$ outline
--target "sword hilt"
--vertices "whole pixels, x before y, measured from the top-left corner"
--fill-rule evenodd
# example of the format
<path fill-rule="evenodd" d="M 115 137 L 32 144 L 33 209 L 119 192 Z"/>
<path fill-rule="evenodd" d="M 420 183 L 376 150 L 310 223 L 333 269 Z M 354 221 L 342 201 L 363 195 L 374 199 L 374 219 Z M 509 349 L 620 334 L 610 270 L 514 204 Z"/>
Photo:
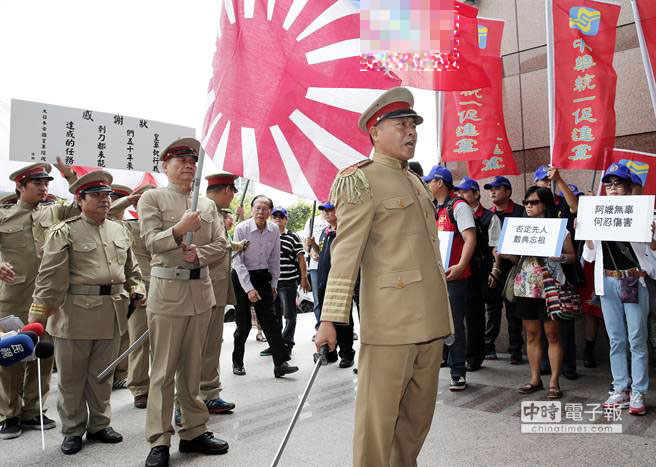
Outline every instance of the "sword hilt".
<path fill-rule="evenodd" d="M 327 360 L 327 355 L 329 351 L 328 345 L 325 344 L 320 347 L 319 352 L 314 353 L 313 358 L 313 360 L 316 364 L 318 360 L 321 360 L 320 366 L 328 363 Z"/>

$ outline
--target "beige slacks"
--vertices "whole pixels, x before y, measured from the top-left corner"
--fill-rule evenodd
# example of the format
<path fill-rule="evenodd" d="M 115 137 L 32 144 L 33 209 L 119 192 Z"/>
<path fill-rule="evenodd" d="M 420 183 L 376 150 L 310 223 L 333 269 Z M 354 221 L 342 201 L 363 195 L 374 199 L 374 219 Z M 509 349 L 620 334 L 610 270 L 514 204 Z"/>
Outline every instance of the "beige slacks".
<path fill-rule="evenodd" d="M 413 467 L 417 465 L 417 457 L 430 428 L 436 403 L 438 378 L 443 346 L 443 340 L 436 340 L 428 343 L 390 346 L 385 346 L 362 344 L 360 348 L 358 369 L 353 456 L 353 467 Z"/>
<path fill-rule="evenodd" d="M 212 314 L 208 328 L 208 331 L 202 351 L 203 361 L 201 373 L 200 394 L 203 400 L 210 400 L 219 398 L 222 387 L 220 380 L 220 356 L 223 338 L 224 318 L 224 314 L 225 306 L 215 306 L 210 314 Z"/>
<path fill-rule="evenodd" d="M 202 350 L 211 317 L 211 309 L 201 314 L 190 316 L 173 316 L 157 314 L 148 311 L 147 315 L 150 332 L 150 348 L 152 364 L 146 420 L 146 437 L 152 448 L 159 445 L 170 446 L 170 438 L 175 433 L 171 423 L 174 401 L 174 391 L 181 409 L 183 427 L 179 431 L 180 439 L 191 440 L 207 431 L 208 411 L 200 396 L 200 380 L 202 361 Z"/>
<path fill-rule="evenodd" d="M 110 377 L 99 383 L 96 377 L 117 357 L 120 343 L 120 337 L 116 323 L 114 339 L 90 340 L 60 338 L 54 337 L 55 355 L 59 379 L 59 393 L 57 409 L 62 421 L 62 434 L 70 436 L 81 436 L 86 432 L 95 433 L 110 425 L 111 417 L 111 408 L 110 401 L 112 389 L 112 378 Z"/>
<path fill-rule="evenodd" d="M 150 349 L 148 337 L 142 344 L 129 355 L 128 360 L 128 368 L 127 381 L 128 387 L 134 397 L 148 394 L 149 386 Z M 128 327 L 129 341 L 131 346 L 148 328 L 148 322 L 146 308 L 136 308 L 128 321 Z"/>

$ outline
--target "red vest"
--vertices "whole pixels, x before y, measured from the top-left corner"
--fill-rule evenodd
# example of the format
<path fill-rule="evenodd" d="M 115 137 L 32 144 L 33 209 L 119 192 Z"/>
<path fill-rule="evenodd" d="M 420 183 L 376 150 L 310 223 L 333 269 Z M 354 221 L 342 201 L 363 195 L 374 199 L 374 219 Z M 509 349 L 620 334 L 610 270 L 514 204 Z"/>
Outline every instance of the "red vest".
<path fill-rule="evenodd" d="M 459 263 L 462 253 L 464 245 L 464 240 L 458 229 L 456 224 L 451 220 L 446 206 L 449 201 L 448 197 L 443 206 L 438 210 L 436 223 L 438 232 L 439 231 L 455 232 L 449 262 L 449 267 Z M 468 263 L 461 278 L 464 279 L 468 278 L 472 275 L 470 266 Z M 467 203 L 463 200 L 458 200 L 452 205 L 454 210 L 459 203 Z"/>

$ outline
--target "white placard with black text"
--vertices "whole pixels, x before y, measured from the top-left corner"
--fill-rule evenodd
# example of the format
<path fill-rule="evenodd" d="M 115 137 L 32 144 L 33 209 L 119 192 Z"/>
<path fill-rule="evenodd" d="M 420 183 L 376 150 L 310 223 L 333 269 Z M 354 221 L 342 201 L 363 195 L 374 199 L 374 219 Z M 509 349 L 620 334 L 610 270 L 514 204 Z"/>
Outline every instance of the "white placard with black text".
<path fill-rule="evenodd" d="M 652 237 L 651 227 L 654 217 L 654 195 L 643 195 L 641 196 L 583 196 L 579 197 L 576 225 L 575 240 L 623 241 L 628 242 L 650 242 Z"/>
<path fill-rule="evenodd" d="M 556 257 L 561 255 L 564 241 L 567 231 L 567 220 L 552 218 L 533 218 L 505 217 L 498 244 L 498 250 L 501 254 L 542 257 Z"/>
<path fill-rule="evenodd" d="M 443 265 L 443 267 L 446 271 L 449 267 L 450 259 L 454 236 L 454 232 L 450 231 L 438 231 L 439 250 Z"/>
<path fill-rule="evenodd" d="M 67 165 L 72 165 L 152 172 L 160 172 L 159 159 L 160 151 L 177 139 L 185 137 L 194 137 L 196 132 L 193 128 L 115 114 L 14 99 L 11 100 L 10 160 L 30 162 L 55 162 L 57 156 L 61 157 Z"/>

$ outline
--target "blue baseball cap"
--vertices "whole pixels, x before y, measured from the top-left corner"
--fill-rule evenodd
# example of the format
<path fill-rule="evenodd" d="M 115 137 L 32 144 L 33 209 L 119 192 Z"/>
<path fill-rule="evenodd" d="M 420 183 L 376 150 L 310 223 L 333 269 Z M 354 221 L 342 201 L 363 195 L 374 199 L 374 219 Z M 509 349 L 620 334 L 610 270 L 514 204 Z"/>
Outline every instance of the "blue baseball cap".
<path fill-rule="evenodd" d="M 535 171 L 534 176 L 534 180 L 535 182 L 549 178 L 548 177 L 548 173 L 549 167 L 546 165 L 542 165 Z"/>
<path fill-rule="evenodd" d="M 631 182 L 634 186 L 635 185 L 643 186 L 642 179 L 629 168 L 630 173 L 631 177 Z"/>
<path fill-rule="evenodd" d="M 454 188 L 457 190 L 465 191 L 469 190 L 473 190 L 480 191 L 480 188 L 478 183 L 473 179 L 467 176 L 465 176 L 461 184 L 455 186 Z"/>
<path fill-rule="evenodd" d="M 512 189 L 512 187 L 511 183 L 506 177 L 500 176 L 495 176 L 494 180 L 489 183 L 485 184 L 484 187 L 485 190 L 489 190 L 493 188 L 497 188 L 503 186 Z"/>
<path fill-rule="evenodd" d="M 629 181 L 633 183 L 632 173 L 626 165 L 618 163 L 612 163 L 608 168 L 604 174 L 602 178 L 602 182 L 607 182 L 610 177 L 613 176 Z"/>
<path fill-rule="evenodd" d="M 272 216 L 274 216 L 277 214 L 282 214 L 284 218 L 286 218 L 288 217 L 288 213 L 286 209 L 282 207 L 276 207 L 272 212 Z"/>
<path fill-rule="evenodd" d="M 575 184 L 568 184 L 569 189 L 572 191 L 575 196 L 578 196 L 582 194 L 582 193 Z M 562 198 L 563 195 L 563 193 L 561 190 L 559 194 Z"/>
<path fill-rule="evenodd" d="M 334 204 L 330 201 L 327 201 L 323 203 L 317 208 L 320 210 L 335 209 L 335 208 Z"/>
<path fill-rule="evenodd" d="M 448 168 L 437 165 L 432 167 L 428 175 L 423 177 L 424 182 L 428 183 L 435 179 L 439 179 L 443 180 L 448 183 L 453 184 L 453 179 L 452 174 Z"/>

